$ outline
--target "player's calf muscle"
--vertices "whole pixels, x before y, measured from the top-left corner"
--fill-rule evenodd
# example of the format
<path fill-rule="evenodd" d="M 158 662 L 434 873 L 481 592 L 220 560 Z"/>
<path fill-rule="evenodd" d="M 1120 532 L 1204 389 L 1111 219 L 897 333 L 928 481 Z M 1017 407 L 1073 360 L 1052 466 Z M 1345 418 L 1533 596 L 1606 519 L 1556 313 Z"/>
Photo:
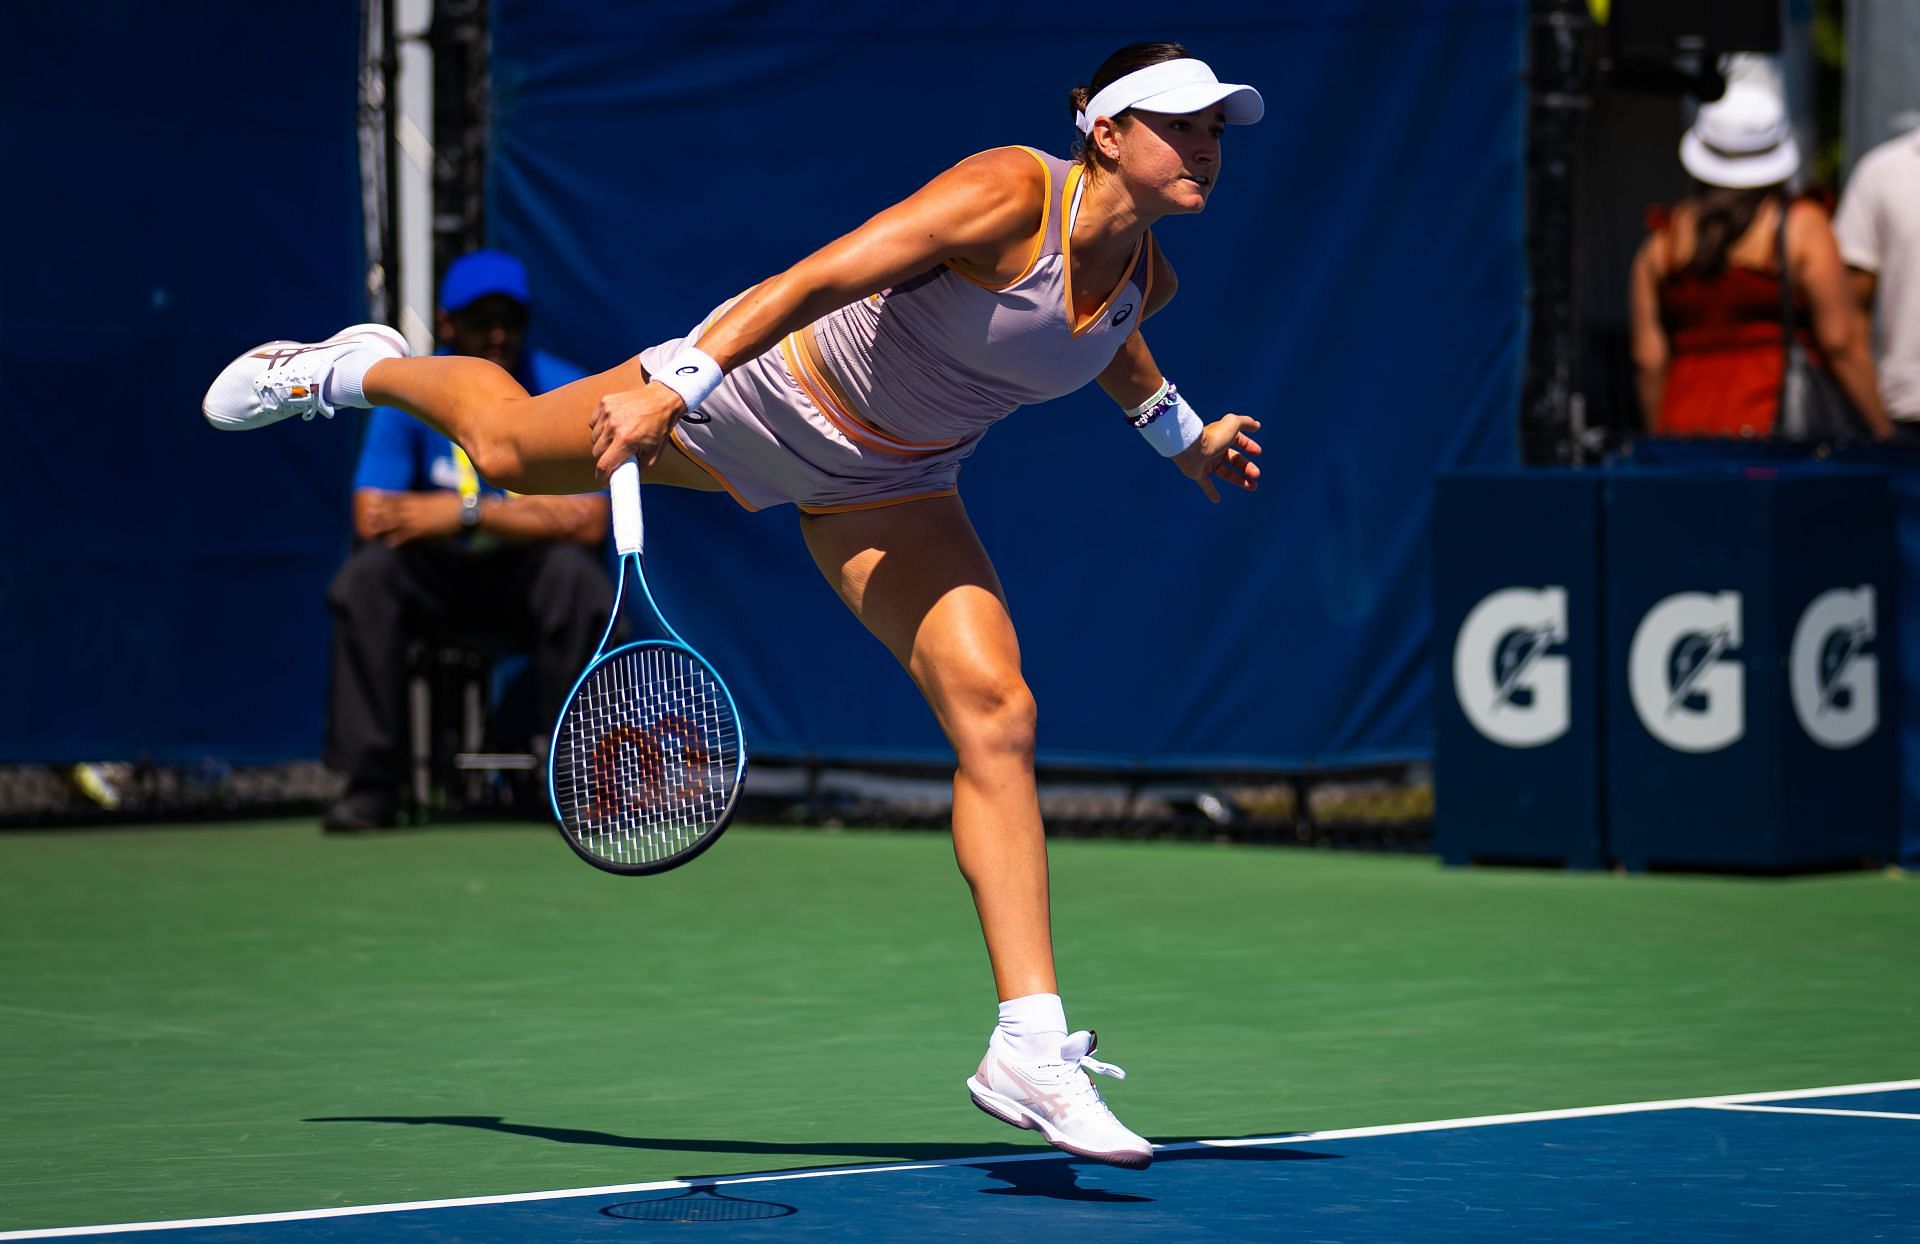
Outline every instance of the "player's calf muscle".
<path fill-rule="evenodd" d="M 368 397 L 377 403 L 399 407 L 460 444 L 479 471 L 491 479 L 490 467 L 504 477 L 518 468 L 513 452 L 525 431 L 531 397 L 507 370 L 487 360 L 460 356 L 383 360 L 368 371 L 364 384 Z"/>

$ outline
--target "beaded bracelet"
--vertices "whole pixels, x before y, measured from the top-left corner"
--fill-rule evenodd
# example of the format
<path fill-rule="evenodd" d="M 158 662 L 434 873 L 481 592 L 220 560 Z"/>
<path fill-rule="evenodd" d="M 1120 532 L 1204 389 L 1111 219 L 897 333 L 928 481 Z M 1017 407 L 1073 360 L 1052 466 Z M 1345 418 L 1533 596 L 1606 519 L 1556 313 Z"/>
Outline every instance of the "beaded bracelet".
<path fill-rule="evenodd" d="M 1180 396 L 1176 387 L 1169 381 L 1163 381 L 1161 388 L 1147 401 L 1126 411 L 1126 418 L 1163 457 L 1176 456 L 1198 439 L 1205 427 L 1200 419 Z M 1171 413 L 1173 418 L 1162 419 Z"/>

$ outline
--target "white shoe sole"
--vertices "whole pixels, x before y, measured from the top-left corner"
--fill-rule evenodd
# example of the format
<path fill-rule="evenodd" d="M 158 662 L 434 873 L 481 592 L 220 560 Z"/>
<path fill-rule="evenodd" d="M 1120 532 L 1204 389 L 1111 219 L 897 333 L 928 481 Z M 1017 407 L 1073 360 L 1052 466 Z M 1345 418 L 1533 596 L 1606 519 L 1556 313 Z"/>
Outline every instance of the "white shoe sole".
<path fill-rule="evenodd" d="M 269 426 L 291 416 L 293 411 L 265 413 L 255 407 L 237 418 L 229 417 L 216 408 L 226 409 L 242 402 L 242 392 L 251 397 L 253 376 L 259 366 L 250 360 L 264 350 L 302 344 L 286 340 L 275 340 L 258 345 L 237 358 L 224 369 L 209 388 L 203 402 L 203 416 L 211 427 L 223 431 L 247 431 Z M 376 336 L 394 349 L 397 357 L 409 357 L 410 349 L 404 337 L 386 324 L 357 324 L 316 345 L 327 345 L 354 336 Z"/>
<path fill-rule="evenodd" d="M 1065 1151 L 1090 1160 L 1136 1170 L 1145 1169 L 1153 1162 L 1151 1150 L 1144 1151 L 1132 1150 L 1101 1151 L 1085 1148 L 1070 1141 L 1046 1119 L 1017 1102 L 986 1087 L 977 1077 L 968 1077 L 967 1084 L 973 1103 L 982 1111 L 1014 1127 L 1040 1132 L 1050 1144 Z"/>

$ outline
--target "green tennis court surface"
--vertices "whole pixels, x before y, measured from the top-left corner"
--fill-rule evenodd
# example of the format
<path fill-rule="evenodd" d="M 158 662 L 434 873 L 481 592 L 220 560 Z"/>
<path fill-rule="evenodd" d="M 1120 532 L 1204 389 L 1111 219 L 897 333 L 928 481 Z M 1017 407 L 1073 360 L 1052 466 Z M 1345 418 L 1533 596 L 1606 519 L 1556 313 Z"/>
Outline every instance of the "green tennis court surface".
<path fill-rule="evenodd" d="M 329 840 L 306 822 L 258 825 L 0 836 L 0 1229 L 180 1218 L 620 1184 L 748 1171 L 1038 1151 L 970 1106 L 961 1083 L 979 1055 L 994 1003 L 966 893 L 940 835 L 735 830 L 697 864 L 661 879 L 625 880 L 588 870 L 547 829 L 476 827 Z M 1131 1073 L 1107 1094 L 1128 1123 L 1158 1141 L 1287 1133 L 1588 1105 L 1895 1080 L 1915 1075 L 1920 890 L 1876 874 L 1788 881 L 1445 871 L 1426 858 L 1065 841 L 1054 848 L 1057 931 L 1070 1020 L 1102 1031 L 1102 1053 Z"/>

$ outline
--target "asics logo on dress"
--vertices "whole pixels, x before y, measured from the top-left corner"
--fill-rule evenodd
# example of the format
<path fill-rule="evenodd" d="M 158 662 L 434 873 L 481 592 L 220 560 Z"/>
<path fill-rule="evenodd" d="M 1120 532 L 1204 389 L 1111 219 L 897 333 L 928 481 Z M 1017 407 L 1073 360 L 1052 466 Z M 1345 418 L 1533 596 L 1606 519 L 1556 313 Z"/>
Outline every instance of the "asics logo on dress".
<path fill-rule="evenodd" d="M 1134 309 L 1134 304 L 1129 303 L 1114 314 L 1110 322 L 1112 326 L 1117 326 L 1124 322 L 1132 313 Z"/>

